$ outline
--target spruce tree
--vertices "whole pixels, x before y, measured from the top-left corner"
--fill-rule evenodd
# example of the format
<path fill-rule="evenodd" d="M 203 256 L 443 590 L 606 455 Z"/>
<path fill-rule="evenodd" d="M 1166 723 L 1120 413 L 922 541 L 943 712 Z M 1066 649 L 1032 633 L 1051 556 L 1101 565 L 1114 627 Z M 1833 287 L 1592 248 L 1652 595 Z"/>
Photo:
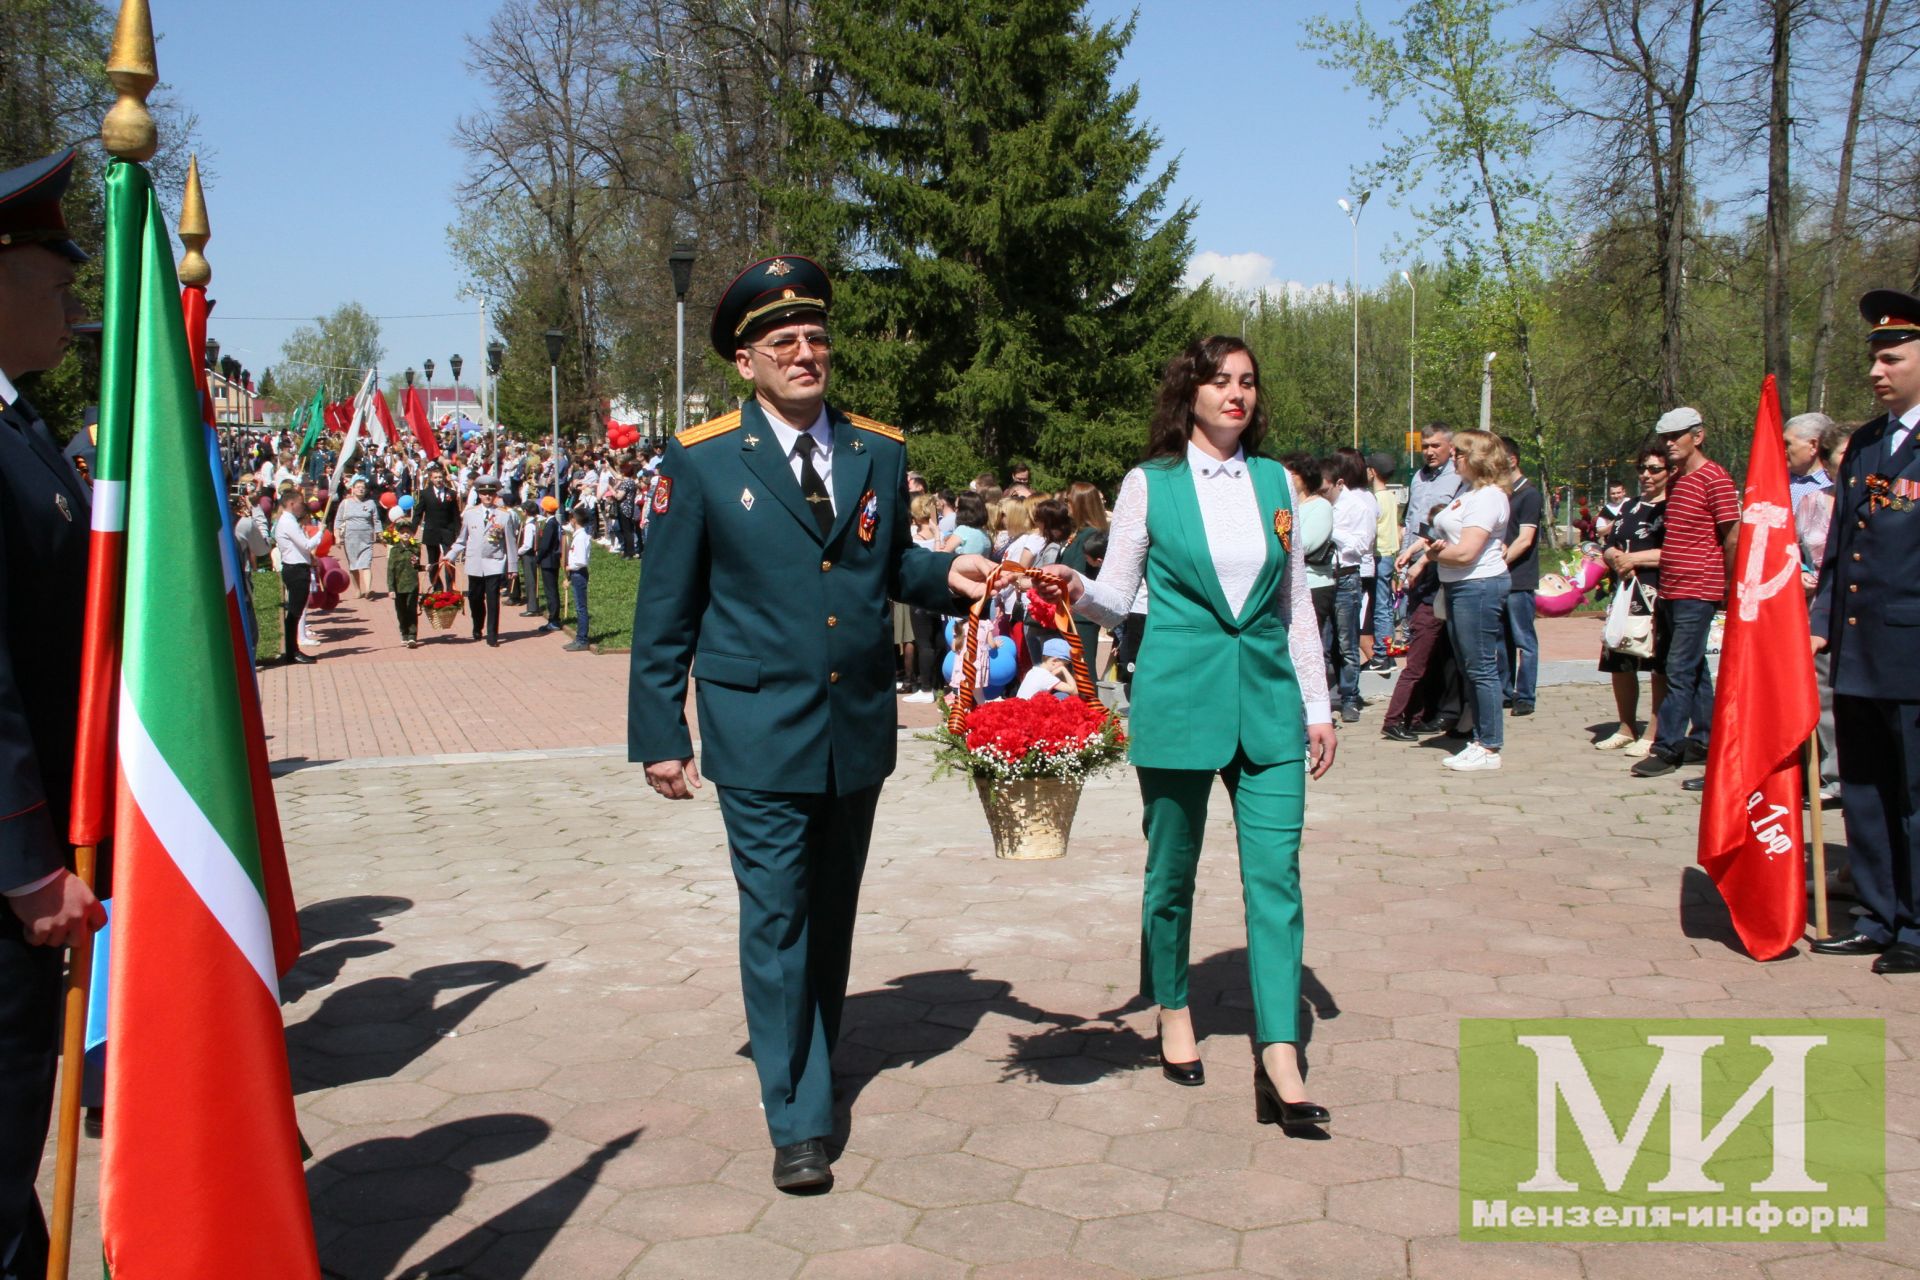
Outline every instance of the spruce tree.
<path fill-rule="evenodd" d="M 1190 207 L 1162 216 L 1175 166 L 1154 167 L 1159 137 L 1133 117 L 1138 93 L 1112 81 L 1133 26 L 1092 25 L 1076 0 L 818 0 L 814 26 L 820 70 L 811 83 L 788 86 L 782 100 L 799 152 L 820 157 L 815 178 L 790 181 L 776 193 L 790 247 L 822 254 L 836 278 L 835 402 L 907 428 L 913 464 L 941 482 L 963 481 L 983 465 L 1030 459 L 1042 486 L 1083 478 L 1109 486 L 1138 457 L 1156 380 L 1164 363 L 1191 335 L 1195 311 L 1179 284 L 1190 253 Z"/>

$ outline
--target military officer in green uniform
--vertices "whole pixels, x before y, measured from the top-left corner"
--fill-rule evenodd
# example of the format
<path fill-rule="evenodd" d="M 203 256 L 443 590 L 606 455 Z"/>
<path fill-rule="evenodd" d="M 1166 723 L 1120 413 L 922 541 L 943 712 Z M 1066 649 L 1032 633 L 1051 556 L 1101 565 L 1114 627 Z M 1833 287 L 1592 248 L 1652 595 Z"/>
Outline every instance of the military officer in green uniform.
<path fill-rule="evenodd" d="M 820 1190 L 832 1184 L 826 1140 L 834 1125 L 830 1059 L 839 1031 L 860 885 L 881 784 L 895 764 L 896 732 L 889 599 L 951 613 L 981 594 L 992 564 L 983 557 L 938 555 L 912 545 L 907 507 L 905 446 L 900 430 L 828 406 L 831 284 L 808 259 L 783 254 L 751 265 L 724 292 L 712 320 L 711 343 L 755 389 L 742 410 L 685 430 L 669 445 L 653 492 L 630 660 L 629 753 L 664 797 L 688 799 L 706 774 L 717 786 L 739 892 L 741 977 L 751 1042 L 774 1153 L 773 1180 L 785 1192 Z M 696 768 L 684 706 L 690 666 L 696 680 L 702 755 Z"/>

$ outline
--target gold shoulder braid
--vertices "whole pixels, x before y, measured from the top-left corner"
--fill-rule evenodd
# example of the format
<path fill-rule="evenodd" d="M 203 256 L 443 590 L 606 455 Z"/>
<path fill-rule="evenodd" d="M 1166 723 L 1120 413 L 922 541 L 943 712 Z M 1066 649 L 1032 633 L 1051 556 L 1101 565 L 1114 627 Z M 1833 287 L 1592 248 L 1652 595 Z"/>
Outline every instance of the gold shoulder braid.
<path fill-rule="evenodd" d="M 900 443 L 904 443 L 904 433 L 901 429 L 858 414 L 847 413 L 847 418 L 854 426 Z"/>
<path fill-rule="evenodd" d="M 717 418 L 687 427 L 676 435 L 676 440 L 685 448 L 733 431 L 741 424 L 741 413 L 737 410 Z"/>

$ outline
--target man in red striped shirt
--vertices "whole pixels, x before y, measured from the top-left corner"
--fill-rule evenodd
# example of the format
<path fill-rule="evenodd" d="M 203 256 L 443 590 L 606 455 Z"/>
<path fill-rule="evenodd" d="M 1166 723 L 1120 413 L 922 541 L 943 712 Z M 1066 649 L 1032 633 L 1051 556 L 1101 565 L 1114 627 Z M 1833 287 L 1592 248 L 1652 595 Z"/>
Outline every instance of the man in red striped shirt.
<path fill-rule="evenodd" d="M 1672 772 L 1684 763 L 1705 762 L 1713 705 L 1713 684 L 1705 650 L 1712 617 L 1725 600 L 1738 535 L 1739 495 L 1727 471 L 1703 453 L 1704 423 L 1697 409 L 1681 407 L 1662 415 L 1654 431 L 1670 457 L 1674 478 L 1669 488 L 1657 605 L 1671 634 L 1666 667 L 1668 693 L 1660 708 L 1654 745 L 1648 755 L 1630 770 L 1635 777 L 1653 777 Z M 1700 790 L 1697 778 L 1685 784 L 1688 790 Z"/>

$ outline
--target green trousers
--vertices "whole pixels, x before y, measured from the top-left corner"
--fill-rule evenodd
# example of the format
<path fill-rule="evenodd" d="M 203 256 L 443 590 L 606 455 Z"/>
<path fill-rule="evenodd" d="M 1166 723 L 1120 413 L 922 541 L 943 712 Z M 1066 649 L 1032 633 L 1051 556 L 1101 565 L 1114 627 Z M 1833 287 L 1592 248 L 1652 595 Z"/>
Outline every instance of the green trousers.
<path fill-rule="evenodd" d="M 1257 1041 L 1297 1042 L 1303 941 L 1303 923 L 1298 858 L 1304 816 L 1305 768 L 1301 761 L 1268 766 L 1253 765 L 1242 754 L 1219 772 L 1232 800 L 1237 829 Z M 1195 878 L 1215 771 L 1138 768 L 1148 852 L 1142 910 L 1142 994 L 1164 1009 L 1182 1009 L 1188 1005 L 1188 973 Z"/>
<path fill-rule="evenodd" d="M 717 787 L 739 895 L 739 949 L 742 987 L 752 1053 L 770 1137 L 776 1146 L 831 1135 L 835 1129 L 831 1058 L 838 1039 L 848 980 L 859 893 L 880 789 L 877 785 L 844 795 L 775 793 L 728 786 Z"/>

